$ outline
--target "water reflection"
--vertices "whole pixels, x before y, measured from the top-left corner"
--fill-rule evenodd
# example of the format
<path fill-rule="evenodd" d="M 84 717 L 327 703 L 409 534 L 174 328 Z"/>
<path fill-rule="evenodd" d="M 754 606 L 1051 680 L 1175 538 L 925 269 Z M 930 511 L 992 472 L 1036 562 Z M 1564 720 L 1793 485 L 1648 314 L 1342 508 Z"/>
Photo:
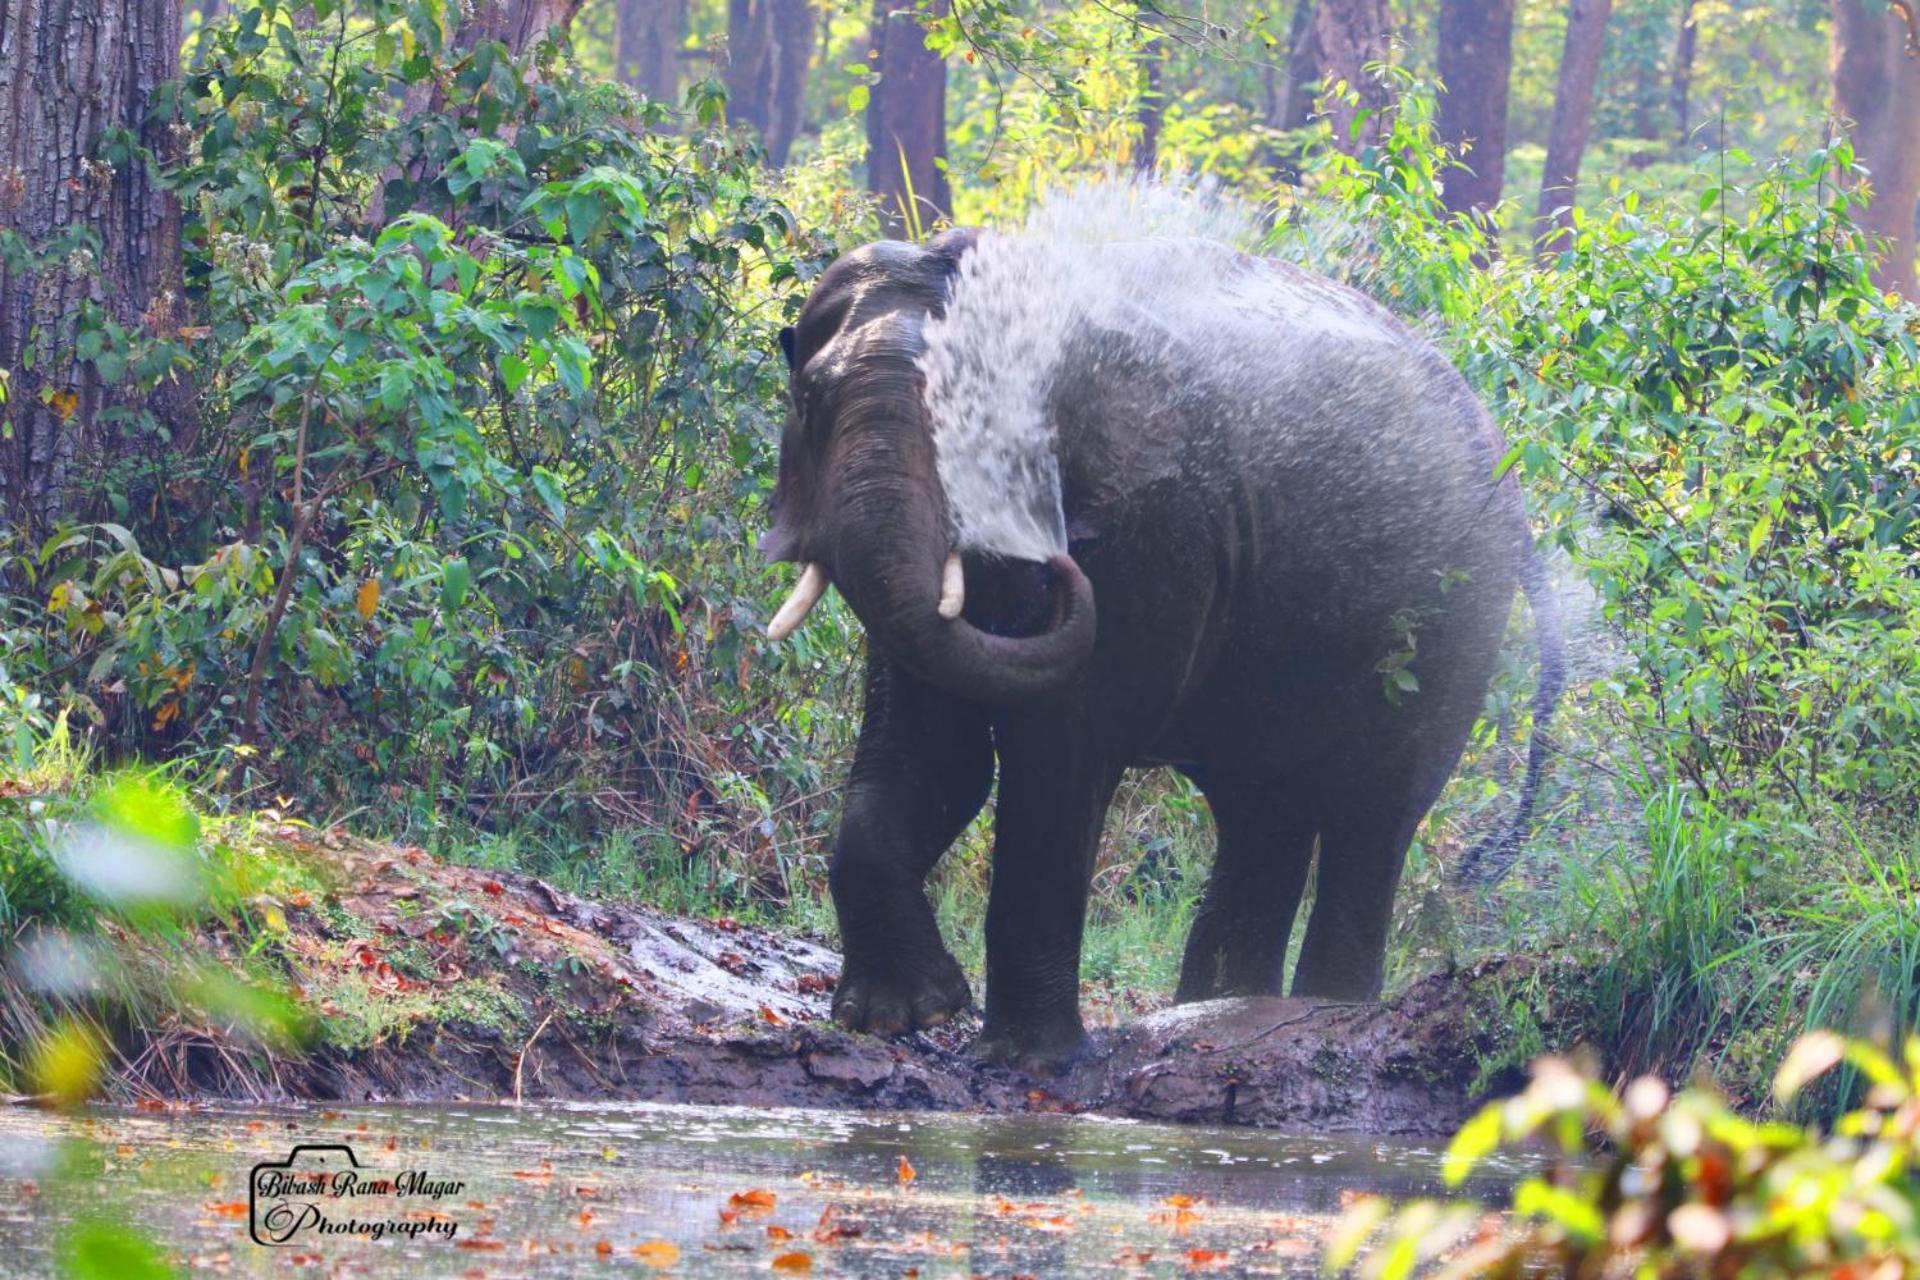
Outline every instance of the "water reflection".
<path fill-rule="evenodd" d="M 1315 1243 L 1346 1195 L 1363 1190 L 1405 1195 L 1438 1193 L 1439 1149 L 1424 1144 L 1370 1138 L 1293 1136 L 1246 1130 L 1175 1128 L 1080 1117 L 909 1116 L 657 1106 L 528 1106 L 524 1107 L 355 1108 L 153 1114 L 103 1111 L 69 1118 L 16 1109 L 0 1111 L 0 1254 L 33 1275 L 51 1269 L 55 1238 L 77 1216 L 99 1212 L 138 1225 L 186 1265 L 268 1276 L 296 1258 L 322 1275 L 556 1277 L 615 1262 L 624 1270 L 672 1259 L 675 1275 L 767 1274 L 777 1258 L 814 1275 L 1053 1276 L 1093 1271 L 1181 1275 L 1197 1264 L 1231 1274 L 1313 1275 Z M 400 1207 L 402 1212 L 440 1212 L 455 1222 L 454 1238 L 309 1239 L 275 1250 L 248 1238 L 248 1176 L 254 1163 L 285 1159 L 295 1143 L 347 1143 L 365 1168 L 391 1177 L 407 1169 L 466 1184 L 458 1197 Z M 1491 1164 L 1477 1190 L 1496 1196 L 1517 1166 Z"/>

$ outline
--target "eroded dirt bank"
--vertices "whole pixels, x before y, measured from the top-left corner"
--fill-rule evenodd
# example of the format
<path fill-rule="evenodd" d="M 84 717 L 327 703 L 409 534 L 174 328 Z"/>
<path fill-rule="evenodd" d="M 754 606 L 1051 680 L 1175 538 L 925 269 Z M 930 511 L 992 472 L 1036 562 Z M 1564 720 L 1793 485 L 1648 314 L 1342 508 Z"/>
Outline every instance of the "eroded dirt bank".
<path fill-rule="evenodd" d="M 1506 986 L 1532 968 L 1515 960 L 1422 981 L 1387 1005 L 1341 1005 L 1277 999 L 1226 1001 L 1168 1009 L 1096 1034 L 1088 1054 L 1066 1075 L 1045 1080 L 969 1062 L 963 1049 L 976 1028 L 970 1019 L 903 1043 L 842 1032 L 827 1017 L 838 957 L 822 946 L 726 922 L 683 919 L 582 899 L 530 877 L 442 865 L 422 852 L 288 827 L 276 835 L 324 872 L 326 892 L 295 892 L 278 904 L 287 922 L 269 961 L 318 1019 L 319 1034 L 298 1056 L 270 1056 L 235 1044 L 215 1028 L 183 1026 L 127 1055 L 141 1066 L 128 1087 L 169 1098 L 425 1101 L 562 1098 L 866 1108 L 1087 1111 L 1142 1118 L 1406 1134 L 1449 1134 L 1471 1110 Z M 242 940 L 214 934 L 212 949 L 236 953 Z"/>

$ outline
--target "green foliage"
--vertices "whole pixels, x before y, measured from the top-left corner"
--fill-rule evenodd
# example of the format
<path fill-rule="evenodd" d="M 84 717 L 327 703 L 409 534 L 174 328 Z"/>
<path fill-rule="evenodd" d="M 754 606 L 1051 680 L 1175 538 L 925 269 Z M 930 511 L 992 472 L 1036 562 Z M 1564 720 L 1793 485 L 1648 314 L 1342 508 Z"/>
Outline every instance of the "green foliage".
<path fill-rule="evenodd" d="M 31 696 L 69 703 L 111 757 L 196 756 L 233 786 L 269 786 L 313 809 L 375 804 L 395 827 L 533 822 L 576 833 L 650 814 L 695 846 L 719 817 L 769 852 L 778 812 L 808 821 L 815 741 L 842 732 L 839 705 L 815 703 L 806 644 L 767 653 L 755 630 L 770 583 L 753 554 L 759 503 L 771 483 L 784 372 L 773 337 L 833 249 L 835 226 L 800 234 L 743 141 L 715 126 L 662 131 L 663 107 L 571 71 L 549 48 L 518 64 L 492 43 L 462 49 L 440 4 L 262 0 L 205 29 L 174 98 L 198 144 L 166 178 L 188 205 L 188 281 L 201 316 L 199 438 L 161 474 L 101 476 L 100 498 L 125 516 L 4 548 L 7 577 L 33 593 L 9 604 L 2 660 L 37 671 Z"/>
<path fill-rule="evenodd" d="M 1447 1178 L 1454 1187 L 1495 1149 L 1545 1145 L 1559 1154 L 1544 1173 L 1522 1180 L 1512 1195 L 1518 1230 L 1489 1229 L 1462 1243 L 1482 1222 L 1482 1212 L 1468 1204 L 1413 1203 L 1397 1210 L 1377 1197 L 1358 1200 L 1336 1229 L 1325 1258 L 1328 1272 L 1345 1271 L 1372 1241 L 1356 1273 L 1387 1280 L 1413 1275 L 1423 1263 L 1434 1276 L 1604 1275 L 1761 1277 L 1906 1274 L 1920 1262 L 1920 1203 L 1912 1177 L 1920 1146 L 1920 1041 L 1909 1041 L 1901 1063 L 1869 1044 L 1823 1033 L 1800 1039 L 1782 1065 L 1775 1088 L 1783 1102 L 1843 1063 L 1874 1082 L 1866 1105 L 1841 1117 L 1831 1130 L 1744 1119 L 1711 1092 L 1700 1088 L 1675 1096 L 1657 1079 L 1643 1076 L 1617 1095 L 1570 1063 L 1550 1057 L 1536 1062 L 1529 1086 L 1515 1097 L 1488 1106 L 1462 1128 L 1449 1148 Z"/>
<path fill-rule="evenodd" d="M 1644 207 L 1630 195 L 1581 224 L 1576 245 L 1545 271 L 1509 271 L 1469 362 L 1497 400 L 1543 511 L 1601 592 L 1607 617 L 1634 659 L 1618 677 L 1619 716 L 1628 729 L 1657 742 L 1699 792 L 1743 804 L 1774 795 L 1805 805 L 1834 797 L 1872 807 L 1899 804 L 1920 772 L 1920 534 L 1914 444 L 1920 432 L 1920 370 L 1911 318 L 1866 282 L 1867 254 L 1847 220 L 1850 154 L 1843 145 L 1798 162 L 1750 168 L 1738 215 L 1724 207 L 1737 188 L 1710 180 L 1693 209 Z"/>

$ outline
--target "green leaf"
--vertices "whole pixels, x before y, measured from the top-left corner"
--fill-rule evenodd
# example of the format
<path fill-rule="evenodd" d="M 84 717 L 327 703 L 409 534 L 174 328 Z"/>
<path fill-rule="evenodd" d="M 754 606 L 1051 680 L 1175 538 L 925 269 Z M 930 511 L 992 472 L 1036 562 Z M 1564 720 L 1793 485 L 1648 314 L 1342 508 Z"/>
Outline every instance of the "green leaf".
<path fill-rule="evenodd" d="M 441 598 L 442 606 L 449 611 L 456 611 L 462 607 L 468 595 L 471 583 L 471 572 L 469 562 L 463 557 L 448 560 L 443 568 Z"/>
<path fill-rule="evenodd" d="M 869 86 L 863 83 L 852 85 L 849 90 L 847 100 L 849 113 L 859 113 L 865 111 L 869 104 L 871 95 Z"/>
<path fill-rule="evenodd" d="M 1457 1187 L 1469 1176 L 1476 1165 L 1498 1147 L 1501 1138 L 1503 1104 L 1492 1104 L 1484 1107 L 1458 1131 L 1449 1145 L 1443 1161 L 1443 1176 L 1448 1188 Z"/>
<path fill-rule="evenodd" d="M 60 1273 L 69 1280 L 171 1280 L 177 1273 L 167 1265 L 159 1249 L 140 1232 L 128 1226 L 96 1219 L 79 1222 L 66 1233 L 59 1250 Z"/>
<path fill-rule="evenodd" d="M 535 466 L 531 476 L 531 482 L 555 524 L 563 524 L 566 510 L 561 483 L 555 474 L 543 466 Z"/>

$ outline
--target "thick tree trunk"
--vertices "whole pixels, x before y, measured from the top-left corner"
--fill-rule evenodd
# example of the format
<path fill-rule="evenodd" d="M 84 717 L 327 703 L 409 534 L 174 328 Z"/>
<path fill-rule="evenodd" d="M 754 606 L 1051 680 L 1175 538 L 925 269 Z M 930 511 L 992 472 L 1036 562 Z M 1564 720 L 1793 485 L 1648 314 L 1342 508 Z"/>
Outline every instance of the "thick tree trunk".
<path fill-rule="evenodd" d="M 675 106 L 679 101 L 680 52 L 688 30 L 688 0 L 616 0 L 616 71 L 620 79 L 651 99 Z"/>
<path fill-rule="evenodd" d="M 726 62 L 723 78 L 728 90 L 728 112 L 731 120 L 764 131 L 771 79 L 772 9 L 770 0 L 728 0 Z"/>
<path fill-rule="evenodd" d="M 1571 225 L 1570 208 L 1574 202 L 1580 166 L 1588 140 L 1594 96 L 1612 4 L 1611 0 L 1570 0 L 1567 26 L 1550 127 L 1546 158 L 1535 222 L 1535 236 L 1543 252 L 1556 251 Z"/>
<path fill-rule="evenodd" d="M 1675 45 L 1669 99 L 1678 144 L 1685 147 L 1691 134 L 1691 87 L 1698 42 L 1697 14 L 1695 0 L 1683 0 L 1679 31 Z"/>
<path fill-rule="evenodd" d="M 728 0 L 728 58 L 725 78 L 729 92 L 729 114 L 735 121 L 752 126 L 760 133 L 770 164 L 783 165 L 802 124 L 806 75 L 813 44 L 815 17 L 809 0 Z"/>
<path fill-rule="evenodd" d="M 454 49 L 459 52 L 469 51 L 485 41 L 500 41 L 517 57 L 529 51 L 550 34 L 565 38 L 584 0 L 472 0 L 454 35 Z M 462 6 L 449 6 L 458 12 Z"/>
<path fill-rule="evenodd" d="M 1903 7 L 1890 7 L 1881 0 L 1834 0 L 1831 73 L 1834 112 L 1848 122 L 1857 158 L 1870 175 L 1871 201 L 1858 220 L 1863 229 L 1887 242 L 1874 273 L 1875 284 L 1920 302 L 1920 286 L 1916 286 L 1916 208 L 1920 206 L 1920 51 L 1920 14 L 1910 1 Z"/>
<path fill-rule="evenodd" d="M 805 126 L 805 89 L 817 22 L 811 0 L 771 0 L 774 7 L 773 27 L 774 45 L 773 65 L 774 83 L 770 97 L 768 120 L 763 132 L 770 162 L 777 167 L 786 163 L 793 142 Z"/>
<path fill-rule="evenodd" d="M 1365 72 L 1367 64 L 1389 60 L 1392 28 L 1391 5 L 1385 0 L 1316 0 L 1301 47 L 1296 49 L 1298 65 L 1313 67 L 1311 78 L 1319 84 L 1324 112 L 1331 124 L 1333 146 L 1352 155 L 1378 142 L 1387 133 L 1387 110 L 1393 104 L 1389 85 Z M 1359 97 L 1357 106 L 1329 93 L 1341 81 Z M 1372 111 L 1367 123 L 1356 131 L 1355 121 L 1360 110 Z"/>
<path fill-rule="evenodd" d="M 869 190 L 880 198 L 883 222 L 889 235 L 902 236 L 951 214 L 951 195 L 945 168 L 946 146 L 945 117 L 946 75 L 943 60 L 925 46 L 924 32 L 911 7 L 895 8 L 895 0 L 874 0 L 872 35 L 878 81 L 873 85 L 867 113 Z M 926 10 L 932 18 L 946 14 L 945 0 L 938 0 Z"/>
<path fill-rule="evenodd" d="M 1313 85 L 1318 75 L 1317 52 L 1313 30 L 1315 0 L 1297 0 L 1289 25 L 1285 86 L 1274 94 L 1269 120 L 1275 127 L 1288 130 L 1304 128 L 1310 121 L 1313 108 Z"/>
<path fill-rule="evenodd" d="M 1439 10 L 1437 69 L 1446 91 L 1439 104 L 1436 127 L 1440 140 L 1463 153 L 1467 170 L 1452 169 L 1446 176 L 1444 197 L 1448 209 L 1483 220 L 1502 195 L 1514 17 L 1514 0 L 1444 0 Z"/>
<path fill-rule="evenodd" d="M 121 426 L 107 411 L 148 408 L 169 428 L 185 397 L 175 387 L 136 403 L 74 355 L 82 310 L 91 307 L 130 330 L 168 334 L 180 325 L 180 211 L 176 200 L 158 186 L 147 163 L 137 157 L 108 161 L 106 133 L 125 129 L 157 157 L 169 157 L 175 146 L 169 121 L 153 117 L 151 100 L 157 87 L 178 74 L 181 28 L 179 0 L 0 0 L 0 229 L 16 234 L 31 253 L 81 228 L 97 238 L 97 250 L 72 247 L 37 268 L 18 269 L 0 256 L 0 368 L 10 377 L 0 421 L 0 528 L 43 529 L 72 510 L 76 477 L 98 475 L 99 465 L 119 452 Z"/>

